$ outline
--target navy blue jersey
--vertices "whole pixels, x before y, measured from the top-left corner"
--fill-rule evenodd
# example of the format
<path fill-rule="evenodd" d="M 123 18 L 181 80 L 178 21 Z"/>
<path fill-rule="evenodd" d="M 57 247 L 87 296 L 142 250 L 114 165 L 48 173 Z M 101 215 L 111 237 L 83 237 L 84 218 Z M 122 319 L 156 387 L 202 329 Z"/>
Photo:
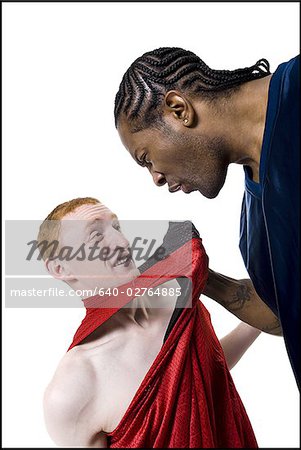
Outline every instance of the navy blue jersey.
<path fill-rule="evenodd" d="M 300 269 L 299 261 L 300 241 L 300 101 L 300 57 L 298 56 L 278 66 L 270 81 L 266 119 L 261 154 L 259 173 L 259 183 L 254 182 L 249 168 L 245 165 L 245 190 L 242 207 L 240 230 L 240 249 L 248 272 L 258 294 L 280 319 L 287 350 L 298 385 L 300 387 Z"/>

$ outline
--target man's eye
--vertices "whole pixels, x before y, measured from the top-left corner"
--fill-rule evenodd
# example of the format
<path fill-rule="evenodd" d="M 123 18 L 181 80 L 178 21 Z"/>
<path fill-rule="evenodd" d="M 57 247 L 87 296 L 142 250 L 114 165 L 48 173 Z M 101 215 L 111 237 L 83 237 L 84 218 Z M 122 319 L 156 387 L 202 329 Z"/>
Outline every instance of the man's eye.
<path fill-rule="evenodd" d="M 141 165 L 144 167 L 146 167 L 151 164 L 151 161 L 148 160 L 146 154 L 143 154 L 141 160 Z"/>
<path fill-rule="evenodd" d="M 118 223 L 114 223 L 113 226 L 116 230 L 120 231 L 121 229 L 120 224 Z"/>
<path fill-rule="evenodd" d="M 94 231 L 90 234 L 89 239 L 89 241 L 93 240 L 97 240 L 100 241 L 103 237 L 103 235 L 98 231 Z"/>

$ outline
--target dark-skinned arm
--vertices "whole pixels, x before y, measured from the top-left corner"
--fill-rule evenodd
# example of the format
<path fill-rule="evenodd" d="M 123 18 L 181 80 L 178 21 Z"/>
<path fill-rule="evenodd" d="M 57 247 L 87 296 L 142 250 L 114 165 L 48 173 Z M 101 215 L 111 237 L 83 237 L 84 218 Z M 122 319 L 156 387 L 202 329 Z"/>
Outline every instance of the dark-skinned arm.
<path fill-rule="evenodd" d="M 236 280 L 216 272 L 209 269 L 209 275 L 206 287 L 203 294 L 216 301 L 241 320 L 256 328 L 273 335 L 282 336 L 282 330 L 279 320 L 269 307 L 261 299 L 257 294 L 253 285 L 250 279 L 246 279 Z"/>

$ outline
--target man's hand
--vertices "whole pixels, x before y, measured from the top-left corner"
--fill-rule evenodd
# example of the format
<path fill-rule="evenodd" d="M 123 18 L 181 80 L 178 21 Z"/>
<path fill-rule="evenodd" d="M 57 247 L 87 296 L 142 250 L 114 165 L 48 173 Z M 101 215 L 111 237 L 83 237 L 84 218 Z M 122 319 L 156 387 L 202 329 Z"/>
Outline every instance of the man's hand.
<path fill-rule="evenodd" d="M 216 301 L 244 322 L 267 333 L 274 335 L 282 336 L 282 330 L 279 320 L 269 307 L 261 299 L 257 294 L 253 285 L 250 279 L 236 280 L 213 271 L 209 269 L 209 277 L 203 294 Z"/>

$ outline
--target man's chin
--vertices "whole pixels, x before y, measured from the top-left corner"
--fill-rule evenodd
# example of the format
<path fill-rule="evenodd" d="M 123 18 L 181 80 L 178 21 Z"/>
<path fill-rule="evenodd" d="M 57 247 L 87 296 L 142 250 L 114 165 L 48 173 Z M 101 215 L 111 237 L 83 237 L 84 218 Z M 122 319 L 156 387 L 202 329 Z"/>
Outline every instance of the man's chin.
<path fill-rule="evenodd" d="M 211 193 L 205 192 L 205 193 L 200 190 L 198 191 L 205 197 L 209 199 L 213 199 L 217 197 L 220 191 L 220 190 L 216 192 L 209 192 Z"/>

